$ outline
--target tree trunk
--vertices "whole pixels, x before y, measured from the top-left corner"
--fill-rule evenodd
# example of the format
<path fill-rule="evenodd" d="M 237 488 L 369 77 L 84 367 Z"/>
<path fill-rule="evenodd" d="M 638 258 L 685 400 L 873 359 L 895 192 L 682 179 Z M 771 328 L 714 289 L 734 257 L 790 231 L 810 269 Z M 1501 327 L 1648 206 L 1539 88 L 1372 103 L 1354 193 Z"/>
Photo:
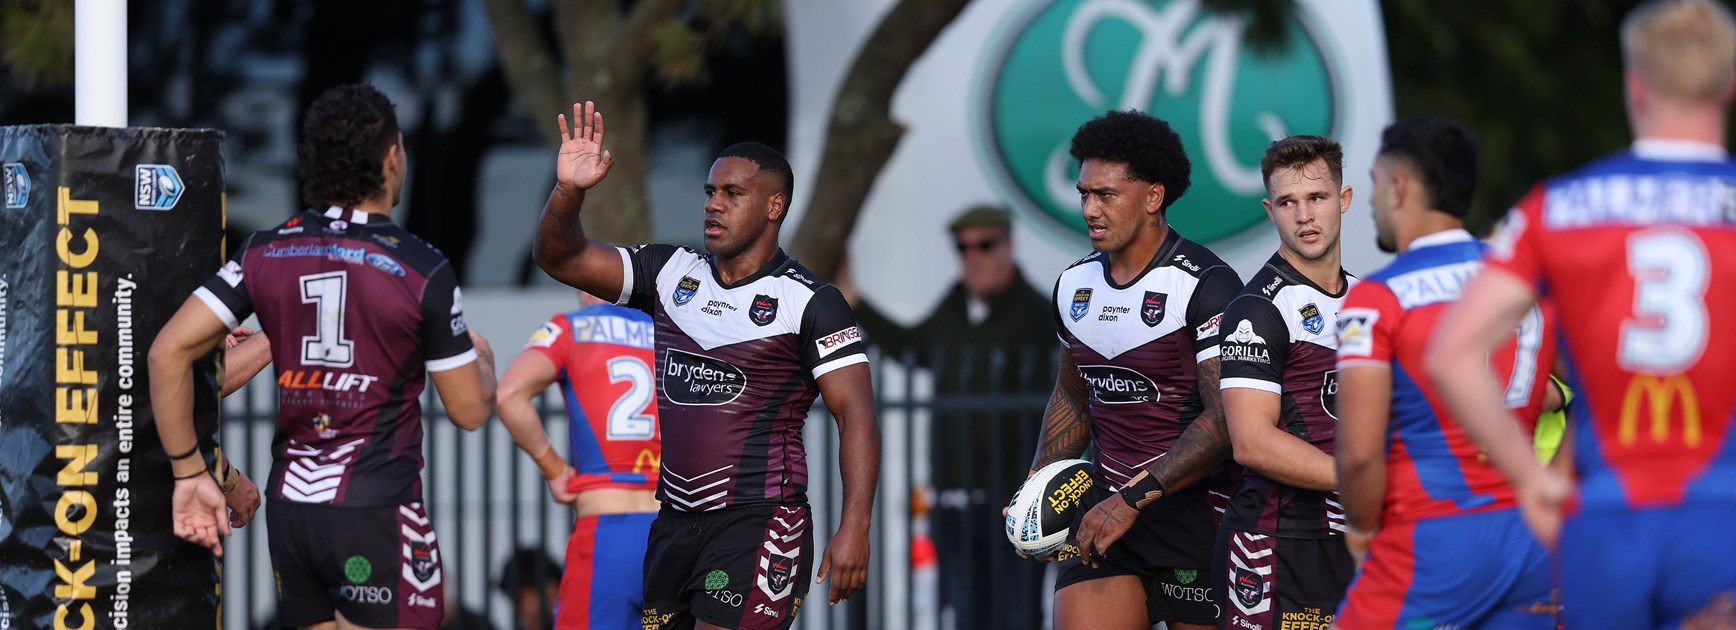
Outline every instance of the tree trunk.
<path fill-rule="evenodd" d="M 910 68 L 970 0 L 901 0 L 885 16 L 862 47 L 840 87 L 828 125 L 825 147 L 814 180 L 815 190 L 792 243 L 792 254 L 819 277 L 830 278 L 835 274 L 849 236 L 875 180 L 899 142 L 905 129 L 890 119 L 891 98 Z"/>

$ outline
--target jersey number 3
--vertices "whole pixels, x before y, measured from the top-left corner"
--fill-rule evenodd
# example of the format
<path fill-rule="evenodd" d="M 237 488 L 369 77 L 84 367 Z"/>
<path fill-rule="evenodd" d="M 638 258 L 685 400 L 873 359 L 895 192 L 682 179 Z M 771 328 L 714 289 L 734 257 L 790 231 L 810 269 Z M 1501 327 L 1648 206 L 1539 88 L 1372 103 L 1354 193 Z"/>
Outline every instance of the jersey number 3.
<path fill-rule="evenodd" d="M 354 342 L 345 337 L 345 324 L 347 281 L 347 271 L 339 271 L 301 276 L 299 280 L 301 303 L 315 305 L 315 335 L 301 337 L 301 360 L 303 364 L 339 368 L 349 368 L 355 363 Z"/>
<path fill-rule="evenodd" d="M 1622 321 L 1617 359 L 1624 370 L 1659 374 L 1675 374 L 1686 370 L 1699 360 L 1708 341 L 1709 320 L 1705 297 L 1710 275 L 1707 252 L 1701 240 L 1691 232 L 1667 229 L 1639 232 L 1630 237 L 1628 243 L 1628 266 L 1635 288 L 1632 316 Z"/>

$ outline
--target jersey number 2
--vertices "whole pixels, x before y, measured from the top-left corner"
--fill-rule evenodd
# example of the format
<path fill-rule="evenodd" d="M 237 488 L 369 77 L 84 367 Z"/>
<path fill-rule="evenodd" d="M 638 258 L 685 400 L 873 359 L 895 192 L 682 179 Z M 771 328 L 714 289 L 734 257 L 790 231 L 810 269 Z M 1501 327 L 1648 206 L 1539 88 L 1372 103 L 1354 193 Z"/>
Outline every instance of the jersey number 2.
<path fill-rule="evenodd" d="M 641 413 L 652 401 L 654 389 L 651 369 L 644 360 L 636 357 L 620 356 L 611 359 L 606 363 L 611 383 L 629 382 L 630 388 L 612 404 L 607 419 L 607 439 L 614 440 L 651 439 L 655 432 L 655 417 Z"/>
<path fill-rule="evenodd" d="M 1671 375 L 1686 370 L 1700 358 L 1708 341 L 1709 319 L 1704 296 L 1709 282 L 1708 256 L 1704 244 L 1691 232 L 1669 229 L 1640 232 L 1630 237 L 1628 243 L 1628 266 L 1635 288 L 1632 316 L 1621 323 L 1618 358 L 1621 367 L 1629 371 Z"/>
<path fill-rule="evenodd" d="M 301 301 L 305 304 L 314 304 L 316 312 L 316 328 L 315 335 L 301 337 L 301 360 L 303 364 L 339 368 L 351 367 L 354 363 L 354 343 L 345 337 L 344 323 L 347 288 L 347 271 L 338 271 L 303 276 L 299 278 Z"/>

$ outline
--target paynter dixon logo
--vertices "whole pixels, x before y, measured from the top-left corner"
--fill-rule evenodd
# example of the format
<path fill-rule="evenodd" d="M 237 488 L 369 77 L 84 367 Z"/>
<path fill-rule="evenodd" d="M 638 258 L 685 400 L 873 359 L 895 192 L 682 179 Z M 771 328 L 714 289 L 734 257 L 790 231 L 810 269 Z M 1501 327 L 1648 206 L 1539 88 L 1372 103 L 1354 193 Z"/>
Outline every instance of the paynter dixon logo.
<path fill-rule="evenodd" d="M 1637 374 L 1629 384 L 1622 403 L 1618 433 L 1619 445 L 1630 448 L 1638 441 L 1642 414 L 1649 419 L 1648 438 L 1651 443 L 1662 443 L 1670 438 L 1673 419 L 1680 417 L 1682 421 L 1681 435 L 1682 443 L 1689 448 L 1700 447 L 1703 438 L 1700 411 L 1696 393 L 1689 378 L 1682 374 L 1661 377 L 1649 374 Z"/>
<path fill-rule="evenodd" d="M 1169 122 L 1179 135 L 1194 166 L 1183 206 L 1212 211 L 1170 213 L 1170 220 L 1192 240 L 1208 243 L 1237 234 L 1265 219 L 1259 200 L 1265 193 L 1258 163 L 1269 141 L 1293 134 L 1339 135 L 1337 80 L 1345 75 L 1323 48 L 1327 43 L 1294 17 L 1286 18 L 1286 39 L 1272 51 L 1257 52 L 1244 43 L 1244 24 L 1233 16 L 1208 13 L 1198 0 L 1035 0 L 1015 16 L 999 37 L 1001 53 L 992 56 L 977 93 L 983 122 L 977 133 L 986 160 L 1016 204 L 1083 234 L 1085 229 L 1075 188 L 1078 166 L 1068 153 L 1071 137 L 1080 124 L 1111 109 L 1144 111 Z"/>

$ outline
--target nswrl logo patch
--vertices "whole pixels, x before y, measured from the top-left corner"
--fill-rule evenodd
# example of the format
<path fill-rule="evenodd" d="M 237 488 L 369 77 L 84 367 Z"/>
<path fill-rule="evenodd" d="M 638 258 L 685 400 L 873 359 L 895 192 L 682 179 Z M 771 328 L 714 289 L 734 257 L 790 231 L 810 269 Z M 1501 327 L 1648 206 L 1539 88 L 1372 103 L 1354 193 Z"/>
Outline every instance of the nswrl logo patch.
<path fill-rule="evenodd" d="M 170 210 L 176 205 L 184 190 L 184 183 L 173 166 L 165 165 L 140 164 L 135 167 L 135 208 L 145 210 Z"/>
<path fill-rule="evenodd" d="M 3 179 L 4 207 L 10 209 L 23 208 L 27 203 L 31 185 L 27 171 L 22 163 L 6 163 L 0 166 L 0 179 Z"/>

